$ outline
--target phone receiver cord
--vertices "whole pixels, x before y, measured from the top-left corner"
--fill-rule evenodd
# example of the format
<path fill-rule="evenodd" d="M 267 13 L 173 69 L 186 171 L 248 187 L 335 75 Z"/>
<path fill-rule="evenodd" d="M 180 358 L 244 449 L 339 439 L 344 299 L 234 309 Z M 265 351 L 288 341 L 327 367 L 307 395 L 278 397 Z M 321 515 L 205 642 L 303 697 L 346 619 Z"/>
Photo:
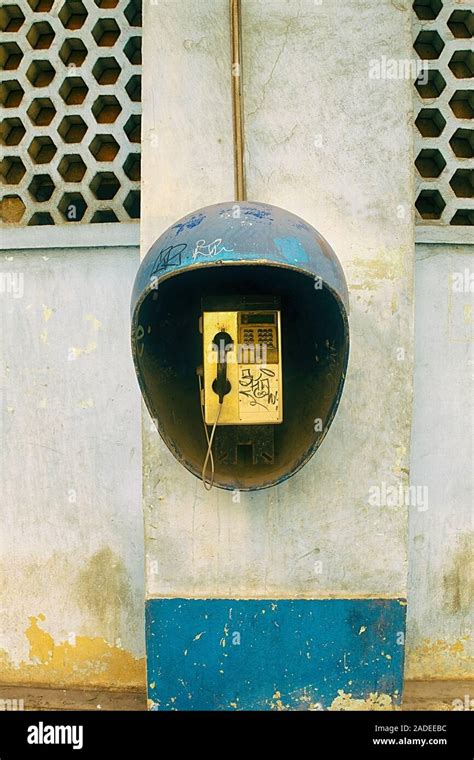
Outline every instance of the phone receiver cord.
<path fill-rule="evenodd" d="M 222 402 L 219 403 L 216 419 L 212 427 L 210 436 L 205 421 L 204 408 L 201 402 L 202 394 L 201 376 L 198 376 L 200 399 L 201 416 L 202 416 L 204 430 L 208 446 L 207 451 L 202 470 L 202 480 L 204 488 L 209 491 L 213 488 L 215 471 L 214 460 L 212 450 L 212 446 L 216 429 L 222 408 Z M 209 480 L 207 480 L 207 474 L 208 462 L 210 463 L 211 475 Z"/>

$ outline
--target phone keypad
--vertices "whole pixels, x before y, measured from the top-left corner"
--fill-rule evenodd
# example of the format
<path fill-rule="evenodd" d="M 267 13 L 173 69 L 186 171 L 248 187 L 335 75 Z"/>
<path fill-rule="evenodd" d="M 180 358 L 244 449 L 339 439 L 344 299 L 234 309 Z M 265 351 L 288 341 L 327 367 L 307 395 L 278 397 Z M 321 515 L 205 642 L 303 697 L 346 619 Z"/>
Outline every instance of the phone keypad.
<path fill-rule="evenodd" d="M 278 353 L 279 349 L 278 330 L 278 320 L 276 312 L 273 319 L 269 319 L 272 315 L 264 313 L 261 320 L 258 319 L 258 314 L 254 312 L 240 312 L 238 325 L 239 333 L 239 344 L 251 348 L 245 359 L 245 363 L 278 363 L 279 359 Z"/>
<path fill-rule="evenodd" d="M 245 327 L 242 331 L 243 344 L 258 344 L 262 345 L 264 344 L 269 348 L 276 348 L 275 331 L 271 328 L 249 328 Z"/>
<path fill-rule="evenodd" d="M 269 348 L 275 348 L 274 337 L 274 330 L 271 328 L 258 328 L 258 344 L 265 344 Z"/>

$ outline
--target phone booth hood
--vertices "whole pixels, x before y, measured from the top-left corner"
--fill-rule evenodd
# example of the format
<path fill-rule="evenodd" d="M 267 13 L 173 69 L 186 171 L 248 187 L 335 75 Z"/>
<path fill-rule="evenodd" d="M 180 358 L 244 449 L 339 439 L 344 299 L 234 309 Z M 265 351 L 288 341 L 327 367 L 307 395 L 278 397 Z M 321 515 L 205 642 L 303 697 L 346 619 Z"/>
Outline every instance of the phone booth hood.
<path fill-rule="evenodd" d="M 131 303 L 131 338 L 133 359 L 143 398 L 165 444 L 181 464 L 199 478 L 207 447 L 201 412 L 197 368 L 203 364 L 203 349 L 199 326 L 203 297 L 278 296 L 281 304 L 283 395 L 283 422 L 273 426 L 274 446 L 273 462 L 230 464 L 215 460 L 215 485 L 225 489 L 253 490 L 273 486 L 294 474 L 310 459 L 322 442 L 332 422 L 342 394 L 349 353 L 348 292 L 343 269 L 330 245 L 315 228 L 294 214 L 269 204 L 250 202 L 226 202 L 212 205 L 190 213 L 168 228 L 154 243 L 140 265 L 133 288 Z"/>

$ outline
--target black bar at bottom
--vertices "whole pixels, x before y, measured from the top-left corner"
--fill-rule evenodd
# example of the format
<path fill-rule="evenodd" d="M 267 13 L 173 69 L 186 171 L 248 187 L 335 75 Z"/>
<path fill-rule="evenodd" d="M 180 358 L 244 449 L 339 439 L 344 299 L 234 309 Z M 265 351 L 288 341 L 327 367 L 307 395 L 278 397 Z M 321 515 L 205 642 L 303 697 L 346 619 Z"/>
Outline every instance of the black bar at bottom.
<path fill-rule="evenodd" d="M 244 759 L 257 751 L 285 754 L 310 754 L 310 758 L 328 758 L 344 750 L 361 757 L 395 757 L 399 755 L 421 758 L 451 758 L 471 760 L 474 756 L 472 736 L 474 720 L 471 712 L 263 712 L 27 712 L 0 712 L 0 760 L 15 760 L 25 757 L 91 758 L 100 757 L 136 757 L 138 753 L 151 758 L 182 754 L 189 747 L 192 753 L 219 753 L 226 758 L 237 753 Z"/>

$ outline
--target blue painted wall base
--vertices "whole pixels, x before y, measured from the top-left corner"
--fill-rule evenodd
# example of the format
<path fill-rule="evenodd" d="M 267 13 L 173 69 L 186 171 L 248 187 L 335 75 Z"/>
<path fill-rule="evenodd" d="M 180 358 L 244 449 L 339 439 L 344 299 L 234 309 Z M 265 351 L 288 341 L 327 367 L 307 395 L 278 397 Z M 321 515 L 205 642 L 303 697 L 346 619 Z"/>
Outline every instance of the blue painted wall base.
<path fill-rule="evenodd" d="M 370 694 L 383 695 L 381 704 L 399 705 L 402 695 L 406 601 L 401 599 L 261 600 L 185 599 L 148 599 L 146 607 L 147 667 L 150 710 L 216 710 L 329 709 L 341 695 L 352 695 L 352 700 L 369 698 Z"/>

